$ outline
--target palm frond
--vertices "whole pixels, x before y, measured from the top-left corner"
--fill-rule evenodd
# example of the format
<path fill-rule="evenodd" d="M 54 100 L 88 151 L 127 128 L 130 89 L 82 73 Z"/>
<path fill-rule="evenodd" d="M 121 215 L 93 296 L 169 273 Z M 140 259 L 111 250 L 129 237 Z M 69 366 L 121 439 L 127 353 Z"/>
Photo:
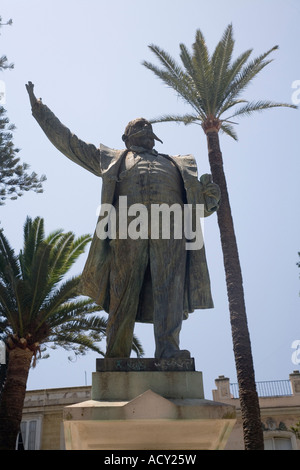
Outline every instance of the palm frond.
<path fill-rule="evenodd" d="M 134 336 L 133 334 L 133 338 L 132 349 L 137 355 L 137 357 L 141 357 L 144 356 L 144 351 L 141 343 L 135 334 Z"/>
<path fill-rule="evenodd" d="M 49 326 L 52 328 L 56 327 L 66 322 L 72 321 L 76 318 L 82 318 L 86 315 L 93 314 L 91 313 L 99 312 L 99 306 L 92 301 L 93 300 L 89 299 L 71 301 L 65 302 L 58 307 L 52 314 L 48 319 Z"/>
<path fill-rule="evenodd" d="M 48 272 L 49 263 L 49 259 L 51 250 L 51 246 L 50 246 L 43 242 L 38 248 L 34 257 L 30 271 L 30 274 L 27 280 L 30 284 L 31 288 L 31 305 L 30 309 L 29 318 L 31 318 L 36 315 L 40 308 L 43 302 L 45 297 L 49 292 L 50 288 L 48 281 L 49 270 Z"/>
<path fill-rule="evenodd" d="M 150 120 L 151 123 L 168 122 L 177 122 L 177 123 L 181 122 L 185 124 L 186 125 L 194 123 L 196 123 L 201 120 L 197 115 L 193 114 L 187 114 L 185 115 L 164 115 L 160 117 L 156 118 Z"/>
<path fill-rule="evenodd" d="M 101 336 L 105 335 L 106 331 L 107 321 L 104 317 L 94 315 L 92 316 L 83 316 L 83 314 L 80 318 L 76 318 L 72 320 L 61 323 L 60 327 L 55 329 L 56 332 L 71 332 L 86 331 L 90 331 L 97 334 Z"/>
<path fill-rule="evenodd" d="M 63 232 L 63 229 L 56 229 L 46 236 L 45 239 L 46 243 L 53 245 L 56 241 L 58 237 L 59 238 Z"/>
<path fill-rule="evenodd" d="M 7 337 L 11 332 L 11 329 L 8 321 L 5 317 L 1 317 L 1 310 L 0 312 L 0 340 L 5 341 Z"/>
<path fill-rule="evenodd" d="M 1 282 L 0 283 L 0 306 L 1 312 L 0 316 L 6 317 L 8 321 L 16 331 L 18 329 L 18 325 L 16 321 L 16 318 L 15 313 L 17 310 L 16 300 L 14 296 L 15 295 L 11 295 L 6 286 Z"/>
<path fill-rule="evenodd" d="M 196 75 L 193 62 L 193 58 L 187 48 L 184 44 L 180 44 L 180 51 L 181 49 L 180 57 L 182 62 L 189 77 L 193 80 L 193 85 L 195 82 Z"/>
<path fill-rule="evenodd" d="M 225 78 L 227 76 L 228 70 L 230 66 L 233 51 L 234 47 L 233 30 L 231 23 L 226 29 L 221 40 L 218 44 L 212 56 L 211 63 L 212 70 L 213 74 L 213 89 L 211 90 L 212 108 L 214 114 L 216 114 L 219 104 L 222 99 L 225 89 L 227 85 Z"/>
<path fill-rule="evenodd" d="M 91 350 L 98 353 L 104 357 L 104 353 L 96 343 L 95 338 L 88 335 L 85 335 L 79 332 L 67 331 L 63 331 L 54 333 L 53 337 L 49 337 L 49 341 L 54 342 L 54 346 L 59 346 L 67 350 L 71 350 L 76 355 L 80 354 L 84 354 L 87 350 Z M 98 339 L 101 341 L 102 337 Z"/>
<path fill-rule="evenodd" d="M 260 71 L 273 61 L 273 59 L 265 60 L 273 51 L 278 49 L 278 46 L 274 46 L 265 53 L 252 60 L 250 63 L 244 65 L 242 69 L 236 76 L 232 81 L 225 94 L 224 93 L 223 107 L 226 107 L 228 103 L 234 99 L 238 98 L 241 93 L 245 91 L 245 90 Z M 220 110 L 220 116 L 222 113 Z"/>
<path fill-rule="evenodd" d="M 192 93 L 193 90 L 190 86 L 190 79 L 184 72 L 176 63 L 166 52 L 154 45 L 150 45 L 149 47 L 151 50 L 158 58 L 163 65 L 163 69 L 161 69 L 149 62 L 145 61 L 143 63 L 144 66 L 150 70 L 159 78 L 169 87 L 177 92 L 177 93 L 185 102 L 194 107 L 195 110 L 198 110 L 198 104 L 194 93 Z"/>
<path fill-rule="evenodd" d="M 27 217 L 24 226 L 24 245 L 30 245 L 27 247 L 27 251 L 29 247 L 33 246 L 32 253 L 40 243 L 44 241 L 45 237 L 44 226 L 44 219 L 37 217 L 33 220 L 28 216 Z"/>
<path fill-rule="evenodd" d="M 232 125 L 224 122 L 225 121 L 222 121 L 221 130 L 223 132 L 232 138 L 236 141 L 238 140 L 238 138 L 237 134 L 234 129 Z"/>
<path fill-rule="evenodd" d="M 247 101 L 242 99 L 233 99 L 232 101 L 228 101 L 221 109 L 218 113 L 217 111 L 216 117 L 219 118 L 229 109 L 239 104 L 246 103 L 247 103 Z"/>
<path fill-rule="evenodd" d="M 184 66 L 186 70 L 186 84 L 189 94 L 192 98 L 194 104 L 194 108 L 199 116 L 204 120 L 206 116 L 204 111 L 205 107 L 203 100 L 196 85 L 197 81 L 197 73 L 194 67 L 193 61 L 193 57 L 188 50 L 184 44 L 180 44 L 180 51 L 181 49 L 180 57 Z"/>
<path fill-rule="evenodd" d="M 14 279 L 13 287 L 14 291 L 14 297 L 16 304 L 14 319 L 15 324 L 14 331 L 18 336 L 23 337 L 31 321 L 32 295 L 32 287 L 31 283 L 27 280 L 19 279 Z"/>
<path fill-rule="evenodd" d="M 64 273 L 68 272 L 69 270 L 77 260 L 80 255 L 83 254 L 86 248 L 87 244 L 91 242 L 92 238 L 89 234 L 85 234 L 75 239 L 70 247 L 68 254 L 67 254 L 63 268 Z"/>
<path fill-rule="evenodd" d="M 210 115 L 212 111 L 211 95 L 213 83 L 213 76 L 210 58 L 206 42 L 204 37 L 201 31 L 197 29 L 195 41 L 192 46 L 193 51 L 193 55 L 192 59 L 195 72 L 195 86 L 200 96 L 201 100 L 203 104 L 203 110 L 206 115 Z"/>
<path fill-rule="evenodd" d="M 8 267 L 14 277 L 18 278 L 20 275 L 20 269 L 18 261 L 18 257 L 16 256 L 14 251 L 11 247 L 7 239 L 4 234 L 2 228 L 0 231 L 0 276 L 4 281 L 9 283 L 10 279 L 8 276 Z"/>
<path fill-rule="evenodd" d="M 49 262 L 49 280 L 53 286 L 59 282 L 70 269 L 77 260 L 80 255 L 84 252 L 87 245 L 91 240 L 91 236 L 87 234 L 81 236 L 76 239 L 72 232 L 64 233 L 59 233 L 59 232 L 50 236 L 52 247 Z"/>
<path fill-rule="evenodd" d="M 39 321 L 36 328 L 40 328 L 41 324 L 48 321 L 51 316 L 56 313 L 57 309 L 64 303 L 74 299 L 78 296 L 78 287 L 80 280 L 80 276 L 76 276 L 61 284 L 60 287 L 55 290 L 49 298 L 45 300 L 39 311 Z"/>
<path fill-rule="evenodd" d="M 27 278 L 28 274 L 29 274 L 34 257 L 37 250 L 40 245 L 44 240 L 45 236 L 44 229 L 44 221 L 41 217 L 37 217 L 33 220 L 29 217 L 27 217 L 23 228 L 24 236 L 23 250 L 20 251 L 19 258 L 23 279 Z"/>
<path fill-rule="evenodd" d="M 237 79 L 243 67 L 246 63 L 252 52 L 251 48 L 240 55 L 232 64 L 228 69 L 223 79 L 223 83 L 222 87 L 223 91 L 222 97 L 220 94 L 219 101 L 216 107 L 216 112 L 219 117 L 226 109 L 226 103 L 231 104 L 230 100 L 226 100 L 231 87 L 234 80 Z"/>
<path fill-rule="evenodd" d="M 63 277 L 68 270 L 69 269 L 64 269 L 65 263 L 74 241 L 74 234 L 71 232 L 58 234 L 52 241 L 52 245 L 51 252 L 49 258 L 49 278 L 52 285 L 53 286 L 59 282 Z"/>
<path fill-rule="evenodd" d="M 260 100 L 262 101 L 253 102 L 249 102 L 245 105 L 241 107 L 233 114 L 226 119 L 230 119 L 239 116 L 250 116 L 253 112 L 258 111 L 262 111 L 267 109 L 271 109 L 277 107 L 288 107 L 292 108 L 297 109 L 297 106 L 292 104 L 286 103 L 279 103 L 268 101 L 264 101 Z"/>
<path fill-rule="evenodd" d="M 163 66 L 169 73 L 169 74 L 177 80 L 184 78 L 184 73 L 182 69 L 170 55 L 162 49 L 157 46 L 153 44 L 151 44 L 150 46 L 149 44 L 149 49 L 154 53 Z"/>

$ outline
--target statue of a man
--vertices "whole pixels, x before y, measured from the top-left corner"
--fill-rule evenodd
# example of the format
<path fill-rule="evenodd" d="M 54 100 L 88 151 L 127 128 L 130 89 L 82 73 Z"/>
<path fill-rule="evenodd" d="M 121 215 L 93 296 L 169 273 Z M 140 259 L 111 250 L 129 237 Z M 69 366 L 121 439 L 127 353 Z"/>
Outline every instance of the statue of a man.
<path fill-rule="evenodd" d="M 106 357 L 130 357 L 135 322 L 146 322 L 154 324 L 155 358 L 190 358 L 188 350 L 180 350 L 179 339 L 183 319 L 196 309 L 213 308 L 207 264 L 203 243 L 196 249 L 187 249 L 185 231 L 179 237 L 175 219 L 170 217 L 170 236 L 162 236 L 162 229 L 155 237 L 151 237 L 151 215 L 145 231 L 141 229 L 141 237 L 125 235 L 120 216 L 125 211 L 122 205 L 126 200 L 126 208 L 133 208 L 137 203 L 147 209 L 150 215 L 153 207 L 193 207 L 192 214 L 197 205 L 204 207 L 203 215 L 208 216 L 218 209 L 220 197 L 219 187 L 212 182 L 209 174 L 198 179 L 195 159 L 191 156 L 171 156 L 159 153 L 154 148 L 155 140 L 159 140 L 153 132 L 152 125 L 146 119 L 140 118 L 128 123 L 122 138 L 126 146 L 125 150 L 114 150 L 102 145 L 98 148 L 81 140 L 60 122 L 45 104 L 35 98 L 33 85 L 30 81 L 26 86 L 32 107 L 32 114 L 55 147 L 71 160 L 96 175 L 102 177 L 102 206 L 110 205 L 117 215 L 116 236 L 100 236 L 96 229 L 82 276 L 82 294 L 92 298 L 108 313 Z M 127 226 L 134 216 L 128 210 Z M 180 222 L 186 219 L 183 214 Z"/>

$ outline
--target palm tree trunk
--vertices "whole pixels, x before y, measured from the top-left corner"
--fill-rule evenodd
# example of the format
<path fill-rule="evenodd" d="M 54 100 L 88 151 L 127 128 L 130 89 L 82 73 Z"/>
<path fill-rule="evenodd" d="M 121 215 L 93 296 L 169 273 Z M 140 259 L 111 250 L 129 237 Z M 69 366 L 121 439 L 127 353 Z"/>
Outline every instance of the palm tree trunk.
<path fill-rule="evenodd" d="M 5 383 L 1 396 L 0 411 L 0 450 L 14 450 L 16 446 L 16 441 L 20 428 L 27 381 L 29 371 L 33 352 L 27 349 L 23 349 L 16 347 L 9 352 L 9 358 Z"/>
<path fill-rule="evenodd" d="M 262 426 L 260 416 L 259 402 L 256 388 L 252 355 L 250 338 L 248 329 L 242 276 L 236 239 L 230 205 L 223 165 L 222 154 L 220 150 L 218 130 L 206 131 L 208 146 L 209 159 L 212 176 L 214 182 L 219 185 L 221 192 L 221 204 L 217 214 L 218 218 L 224 262 L 233 342 L 233 347 L 236 367 L 243 426 L 245 450 L 264 450 Z"/>

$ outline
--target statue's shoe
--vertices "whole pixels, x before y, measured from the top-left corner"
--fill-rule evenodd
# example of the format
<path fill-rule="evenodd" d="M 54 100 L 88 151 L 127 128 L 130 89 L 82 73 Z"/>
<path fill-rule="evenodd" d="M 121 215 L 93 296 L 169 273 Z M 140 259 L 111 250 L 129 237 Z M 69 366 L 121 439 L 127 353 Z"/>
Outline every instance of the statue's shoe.
<path fill-rule="evenodd" d="M 187 350 L 179 350 L 171 352 L 170 352 L 164 355 L 163 355 L 162 359 L 190 359 L 190 352 Z"/>

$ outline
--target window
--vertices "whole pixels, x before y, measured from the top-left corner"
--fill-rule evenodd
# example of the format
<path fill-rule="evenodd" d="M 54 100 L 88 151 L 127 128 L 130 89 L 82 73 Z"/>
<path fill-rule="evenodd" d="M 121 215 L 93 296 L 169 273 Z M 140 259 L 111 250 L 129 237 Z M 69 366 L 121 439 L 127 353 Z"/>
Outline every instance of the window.
<path fill-rule="evenodd" d="M 16 446 L 17 449 L 34 450 L 39 450 L 40 445 L 41 423 L 41 417 L 38 417 L 30 419 L 22 420 L 21 425 L 21 431 L 18 436 Z"/>
<path fill-rule="evenodd" d="M 264 442 L 265 450 L 292 450 L 297 448 L 297 447 L 293 433 L 287 431 L 283 432 L 279 431 L 272 432 L 268 431 L 264 433 Z"/>

